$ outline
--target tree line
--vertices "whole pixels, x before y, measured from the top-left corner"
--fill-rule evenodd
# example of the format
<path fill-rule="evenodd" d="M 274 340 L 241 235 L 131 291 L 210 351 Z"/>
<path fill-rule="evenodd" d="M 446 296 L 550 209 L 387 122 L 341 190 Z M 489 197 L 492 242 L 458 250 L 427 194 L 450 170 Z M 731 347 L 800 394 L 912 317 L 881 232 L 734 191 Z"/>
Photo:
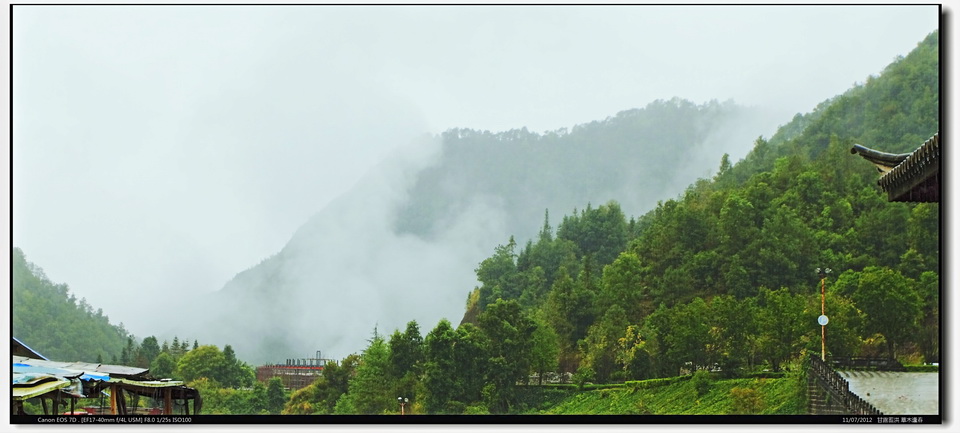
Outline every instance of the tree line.
<path fill-rule="evenodd" d="M 70 295 L 65 285 L 55 285 L 14 249 L 14 332 L 51 357 L 82 359 L 116 357 L 117 361 L 150 366 L 152 373 L 188 381 L 203 392 L 205 405 L 216 413 L 277 413 L 306 414 L 374 414 L 399 412 L 401 402 L 411 413 L 516 413 L 528 409 L 524 389 L 555 372 L 569 372 L 578 384 L 662 378 L 708 369 L 733 376 L 764 369 L 780 370 L 808 352 L 819 352 L 820 277 L 815 269 L 831 267 L 835 272 L 824 279 L 828 323 L 826 349 L 831 356 L 883 355 L 909 362 L 939 362 L 940 212 L 938 203 L 890 203 L 878 189 L 874 167 L 848 152 L 854 142 L 893 152 L 910 151 L 939 129 L 938 33 L 932 33 L 908 56 L 898 59 L 879 75 L 784 125 L 771 139 L 757 138 L 751 153 L 734 165 L 725 154 L 714 177 L 697 181 L 674 199 L 664 200 L 644 216 L 627 218 L 616 201 L 572 211 L 554 228 L 547 210 L 539 232 L 521 247 L 512 236 L 476 267 L 478 285 L 468 294 L 464 316 L 457 326 L 444 318 L 424 335 L 414 320 L 385 338 L 375 330 L 364 351 L 328 365 L 315 383 L 287 397 L 278 381 L 260 385 L 231 349 L 174 340 L 169 346 L 150 336 L 137 345 L 127 332 Z M 531 138 L 524 131 L 498 135 L 498 142 L 521 143 Z M 41 318 L 55 317 L 75 326 L 52 326 Z"/>
<path fill-rule="evenodd" d="M 934 32 L 906 57 L 899 58 L 881 74 L 820 105 L 810 114 L 797 116 L 769 140 L 758 137 L 750 154 L 734 165 L 725 154 L 713 179 L 699 179 L 677 198 L 660 202 L 654 210 L 638 218 L 627 218 L 616 201 L 571 212 L 553 229 L 548 210 L 539 233 L 520 247 L 512 236 L 476 267 L 478 286 L 468 295 L 465 315 L 457 327 L 443 319 L 421 339 L 416 322 L 386 340 L 375 334 L 366 350 L 343 364 L 353 372 L 351 380 L 323 379 L 292 397 L 286 413 L 379 413 L 399 411 L 395 396 L 411 399 L 411 409 L 419 413 L 514 413 L 524 408 L 520 388 L 550 371 L 575 372 L 573 380 L 606 382 L 668 377 L 707 369 L 734 376 L 758 370 L 787 368 L 806 353 L 820 352 L 821 281 L 825 287 L 825 306 L 830 322 L 826 329 L 826 351 L 833 356 L 867 355 L 896 357 L 905 362 L 939 362 L 939 204 L 889 203 L 877 186 L 875 168 L 848 151 L 855 142 L 890 152 L 911 151 L 939 129 L 938 33 Z M 498 141 L 530 140 L 523 131 Z M 818 267 L 836 270 L 821 280 Z"/>

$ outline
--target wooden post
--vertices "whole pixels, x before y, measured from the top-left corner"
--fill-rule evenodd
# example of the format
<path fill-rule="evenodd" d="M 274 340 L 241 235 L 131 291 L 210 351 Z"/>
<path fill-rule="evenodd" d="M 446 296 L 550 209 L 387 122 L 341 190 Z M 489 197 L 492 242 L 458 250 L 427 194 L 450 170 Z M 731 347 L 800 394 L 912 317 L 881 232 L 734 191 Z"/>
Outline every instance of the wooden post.
<path fill-rule="evenodd" d="M 117 391 L 117 406 L 119 415 L 127 415 L 128 413 L 125 396 L 122 387 L 118 386 Z"/>
<path fill-rule="evenodd" d="M 118 386 L 114 383 L 110 388 L 110 406 L 112 415 L 118 415 L 117 408 L 118 410 L 117 403 L 117 397 L 119 390 Z"/>
<path fill-rule="evenodd" d="M 163 415 L 172 415 L 172 388 L 164 388 L 164 410 Z"/>

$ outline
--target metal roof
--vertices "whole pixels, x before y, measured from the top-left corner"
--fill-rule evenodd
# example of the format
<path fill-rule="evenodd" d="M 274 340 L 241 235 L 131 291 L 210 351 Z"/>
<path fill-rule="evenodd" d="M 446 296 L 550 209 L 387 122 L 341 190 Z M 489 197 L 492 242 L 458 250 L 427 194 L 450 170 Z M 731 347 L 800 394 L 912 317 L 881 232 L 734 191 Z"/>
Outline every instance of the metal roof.
<path fill-rule="evenodd" d="M 99 373 L 108 375 L 115 378 L 146 379 L 146 375 L 149 371 L 148 369 L 118 365 L 88 363 L 82 362 L 67 362 L 42 360 L 19 356 L 13 356 L 13 362 L 31 366 L 79 371 L 90 373 Z"/>
<path fill-rule="evenodd" d="M 12 396 L 14 403 L 14 413 L 23 414 L 23 400 L 38 397 L 63 395 L 73 398 L 81 398 L 103 392 L 109 389 L 156 397 L 162 392 L 166 397 L 164 413 L 172 415 L 173 409 L 169 399 L 194 400 L 194 414 L 199 413 L 202 403 L 198 389 L 186 387 L 182 381 L 163 379 L 158 380 L 148 375 L 149 369 L 128 366 L 78 362 L 64 362 L 48 360 L 14 338 L 12 344 L 15 349 L 12 354 Z M 114 414 L 126 414 L 127 410 L 123 404 L 118 404 L 112 410 Z"/>
<path fill-rule="evenodd" d="M 52 379 L 21 385 L 16 385 L 12 386 L 12 396 L 14 400 L 24 400 L 32 398 L 69 386 L 72 382 L 64 379 L 50 378 Z"/>
<path fill-rule="evenodd" d="M 31 357 L 31 358 L 47 360 L 47 358 L 42 355 L 38 352 L 34 350 L 21 341 L 15 337 L 12 337 L 12 341 L 11 354 L 16 355 Z"/>

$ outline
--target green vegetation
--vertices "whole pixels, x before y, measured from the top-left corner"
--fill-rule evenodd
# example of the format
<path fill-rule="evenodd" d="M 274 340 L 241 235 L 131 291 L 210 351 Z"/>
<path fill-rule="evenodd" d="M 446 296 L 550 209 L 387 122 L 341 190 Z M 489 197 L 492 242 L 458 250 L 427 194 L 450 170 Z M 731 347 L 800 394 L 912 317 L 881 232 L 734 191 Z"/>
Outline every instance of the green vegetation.
<path fill-rule="evenodd" d="M 277 381 L 266 385 L 252 381 L 252 370 L 237 359 L 231 348 L 173 342 L 172 346 L 149 337 L 139 345 L 123 330 L 71 299 L 65 303 L 66 286 L 54 286 L 15 249 L 14 332 L 52 356 L 112 356 L 187 380 L 203 392 L 205 413 L 372 414 L 399 413 L 398 396 L 406 399 L 405 411 L 417 414 L 801 414 L 805 412 L 803 359 L 808 352 L 819 352 L 820 278 L 814 269 L 828 267 L 837 271 L 826 278 L 827 353 L 845 356 L 893 356 L 914 364 L 939 362 L 939 204 L 889 203 L 876 186 L 876 169 L 848 152 L 854 142 L 891 152 L 910 151 L 939 130 L 938 33 L 933 33 L 906 57 L 897 60 L 880 75 L 794 119 L 769 140 L 759 137 L 750 155 L 733 165 L 725 155 L 715 178 L 698 180 L 677 198 L 660 202 L 654 210 L 638 218 L 628 218 L 616 201 L 572 211 L 554 229 L 546 212 L 540 232 L 520 248 L 512 235 L 475 269 L 479 285 L 468 295 L 466 312 L 458 327 L 445 318 L 423 336 L 415 320 L 385 338 L 375 332 L 364 352 L 328 366 L 323 377 L 287 398 Z M 524 130 L 497 134 L 456 129 L 443 134 L 450 145 L 470 155 L 494 154 L 502 164 L 523 163 L 516 153 L 543 150 L 542 146 L 573 146 L 583 157 L 560 174 L 583 181 L 576 193 L 588 197 L 594 176 L 576 168 L 591 157 L 588 140 L 612 140 L 626 155 L 634 141 L 625 142 L 615 129 L 644 118 L 635 110 L 562 133 L 535 135 Z M 412 213 L 457 203 L 455 187 L 428 204 L 415 201 L 399 221 L 406 230 L 429 236 Z M 709 111 L 718 119 L 726 112 L 717 104 L 700 108 L 676 99 L 647 110 Z M 415 188 L 428 190 L 448 173 L 470 168 L 440 163 Z M 71 348 L 72 330 L 100 329 L 107 338 Z M 645 171 L 663 178 L 663 163 L 616 166 L 609 173 Z M 573 373 L 568 384 L 536 386 L 553 372 Z M 93 318 L 99 328 L 77 322 L 73 329 L 47 319 Z M 550 192 L 554 176 L 531 181 L 534 187 Z M 491 183 L 527 184 L 527 179 L 491 177 Z M 631 139 L 658 144 L 657 135 L 640 135 Z M 69 352 L 84 347 L 102 348 L 103 352 Z M 655 155 L 655 160 L 680 157 L 669 152 Z"/>
<path fill-rule="evenodd" d="M 905 365 L 904 367 L 906 372 L 923 373 L 934 373 L 939 372 L 939 365 Z"/>
<path fill-rule="evenodd" d="M 554 203 L 563 210 L 622 195 L 622 201 L 647 206 L 662 198 L 665 190 L 670 194 L 677 194 L 700 173 L 705 173 L 713 167 L 713 160 L 699 157 L 699 153 L 713 154 L 715 150 L 709 149 L 711 136 L 723 133 L 725 127 L 751 128 L 755 118 L 763 114 L 759 110 L 738 106 L 731 101 L 698 104 L 679 98 L 651 101 L 647 106 L 622 111 L 605 119 L 540 133 L 523 128 L 497 132 L 458 128 L 441 133 L 444 149 L 439 162 L 419 174 L 408 201 L 403 204 L 396 224 L 398 231 L 429 238 L 445 228 L 436 221 L 469 209 L 472 199 L 486 196 L 502 198 L 507 228 L 511 233 L 525 234 L 536 229 L 544 209 L 538 203 Z M 657 185 L 657 188 L 632 188 L 633 185 Z M 615 256 L 618 252 L 611 248 L 606 254 Z"/>
<path fill-rule="evenodd" d="M 202 413 L 226 415 L 235 414 L 280 414 L 288 397 L 279 378 L 272 378 L 266 386 L 260 382 L 254 382 L 251 387 L 238 389 L 222 387 L 206 377 L 202 377 L 188 384 L 200 392 L 203 399 Z"/>
<path fill-rule="evenodd" d="M 802 414 L 806 411 L 805 384 L 797 374 L 778 379 L 709 379 L 707 389 L 700 393 L 697 381 L 685 376 L 639 382 L 658 386 L 633 386 L 586 391 L 572 395 L 549 408 L 528 412 L 538 414 L 565 414 L 672 415 L 761 414 L 770 415 Z"/>
<path fill-rule="evenodd" d="M 90 362 L 117 359 L 132 340 L 122 324 L 118 325 L 111 324 L 108 316 L 100 309 L 94 311 L 84 298 L 77 300 L 66 284 L 55 284 L 48 279 L 41 268 L 27 261 L 23 251 L 14 247 L 12 257 L 12 327 L 13 335 L 38 352 L 51 359 Z"/>
<path fill-rule="evenodd" d="M 832 319 L 826 351 L 839 355 L 886 355 L 929 362 L 940 360 L 937 340 L 939 285 L 938 204 L 888 203 L 875 185 L 875 168 L 848 153 L 854 142 L 890 151 L 910 151 L 938 130 L 938 35 L 934 32 L 910 55 L 890 65 L 883 74 L 817 107 L 813 114 L 797 117 L 770 141 L 758 137 L 752 152 L 735 166 L 724 156 L 717 176 L 694 183 L 679 198 L 665 201 L 640 219 L 627 219 L 616 201 L 565 215 L 555 232 L 546 213 L 540 233 L 520 249 L 512 236 L 476 268 L 479 285 L 469 296 L 463 322 L 456 330 L 444 319 L 424 338 L 424 364 L 417 389 L 421 413 L 523 413 L 540 409 L 547 413 L 798 414 L 804 412 L 802 379 L 782 371 L 809 352 L 819 351 L 820 279 L 815 268 L 829 267 L 839 272 L 826 278 L 826 307 Z M 572 373 L 577 394 L 551 409 L 527 398 L 526 374 L 544 372 L 544 365 L 556 365 L 559 371 Z M 471 140 L 471 146 L 482 146 L 486 136 L 461 130 L 448 134 L 450 140 Z M 526 132 L 499 137 L 500 142 L 519 144 L 543 139 Z M 554 335 L 555 345 L 534 345 L 534 335 Z M 626 386 L 591 390 L 593 383 L 625 382 Z M 934 328 L 915 339 L 921 325 Z M 555 352 L 556 363 L 542 358 Z M 393 411 L 386 402 L 376 410 Z"/>

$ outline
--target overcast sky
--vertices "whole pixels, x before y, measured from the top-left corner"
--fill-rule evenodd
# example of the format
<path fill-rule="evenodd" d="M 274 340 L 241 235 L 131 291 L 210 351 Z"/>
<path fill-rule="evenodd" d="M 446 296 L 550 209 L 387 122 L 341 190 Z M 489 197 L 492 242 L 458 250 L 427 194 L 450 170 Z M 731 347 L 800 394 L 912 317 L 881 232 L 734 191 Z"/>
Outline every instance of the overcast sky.
<path fill-rule="evenodd" d="M 497 131 L 523 127 L 539 132 L 596 120 L 661 99 L 680 97 L 699 103 L 727 99 L 784 113 L 781 123 L 879 72 L 899 55 L 905 55 L 939 25 L 936 6 L 490 7 L 325 7 L 17 6 L 13 18 L 13 242 L 55 282 L 62 283 L 142 338 L 153 331 L 137 324 L 136 310 L 123 307 L 153 299 L 189 298 L 190 293 L 216 291 L 236 273 L 279 251 L 298 227 L 330 201 L 350 189 L 375 163 L 420 135 L 460 127 Z M 769 136 L 777 125 L 756 134 Z"/>

